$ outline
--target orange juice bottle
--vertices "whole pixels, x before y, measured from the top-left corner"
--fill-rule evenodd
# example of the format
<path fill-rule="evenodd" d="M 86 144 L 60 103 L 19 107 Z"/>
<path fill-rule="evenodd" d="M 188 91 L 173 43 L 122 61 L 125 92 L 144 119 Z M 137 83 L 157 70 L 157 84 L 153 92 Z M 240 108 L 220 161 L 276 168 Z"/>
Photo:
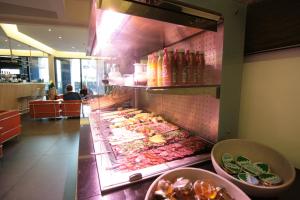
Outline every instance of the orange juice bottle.
<path fill-rule="evenodd" d="M 153 55 L 151 54 L 149 55 L 148 55 L 147 70 L 147 85 L 149 86 L 153 86 Z"/>

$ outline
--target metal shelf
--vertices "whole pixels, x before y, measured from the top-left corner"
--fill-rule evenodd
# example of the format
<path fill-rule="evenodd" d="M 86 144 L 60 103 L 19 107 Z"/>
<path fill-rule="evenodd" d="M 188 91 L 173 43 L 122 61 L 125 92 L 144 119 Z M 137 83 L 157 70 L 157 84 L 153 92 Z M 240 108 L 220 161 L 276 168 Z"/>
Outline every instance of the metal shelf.
<path fill-rule="evenodd" d="M 148 93 L 153 94 L 168 94 L 187 95 L 209 95 L 213 96 L 217 98 L 220 98 L 220 85 L 211 85 L 205 84 L 207 85 L 199 84 L 191 84 L 189 85 L 182 85 L 162 86 L 153 86 L 135 85 L 131 86 L 121 85 L 110 85 L 112 86 L 121 87 L 125 87 L 137 89 L 142 89 L 147 91 Z"/>

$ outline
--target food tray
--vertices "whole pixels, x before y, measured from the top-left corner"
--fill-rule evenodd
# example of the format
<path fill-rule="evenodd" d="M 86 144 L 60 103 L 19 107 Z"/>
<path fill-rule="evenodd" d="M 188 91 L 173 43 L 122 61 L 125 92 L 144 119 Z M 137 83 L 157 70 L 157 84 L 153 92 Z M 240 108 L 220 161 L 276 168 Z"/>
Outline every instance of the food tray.
<path fill-rule="evenodd" d="M 151 148 L 144 151 L 130 154 L 130 156 L 119 156 L 109 142 L 109 138 L 112 131 L 110 128 L 111 122 L 107 120 L 100 120 L 99 113 L 94 113 L 90 115 L 91 128 L 94 142 L 94 146 L 96 157 L 101 190 L 104 193 L 116 188 L 159 175 L 168 170 L 180 167 L 189 166 L 203 162 L 210 159 L 210 151 L 212 144 L 199 137 L 194 136 L 186 139 L 186 143 L 189 140 L 197 140 L 199 144 L 203 145 L 204 148 L 194 149 L 191 153 L 189 148 L 190 144 L 184 144 L 183 140 L 181 144 L 177 142 L 164 145 L 162 144 L 155 148 Z M 112 117 L 108 120 L 114 119 Z M 161 152 L 156 151 L 165 150 Z M 109 114 L 105 115 L 109 117 Z M 174 157 L 172 160 L 172 154 Z"/>

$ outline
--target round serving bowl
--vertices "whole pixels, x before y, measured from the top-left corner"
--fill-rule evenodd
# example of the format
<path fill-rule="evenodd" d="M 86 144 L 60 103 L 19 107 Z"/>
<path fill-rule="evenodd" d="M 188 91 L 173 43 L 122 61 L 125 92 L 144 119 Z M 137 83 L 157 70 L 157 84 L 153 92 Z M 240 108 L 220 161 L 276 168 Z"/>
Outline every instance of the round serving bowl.
<path fill-rule="evenodd" d="M 295 169 L 289 161 L 282 155 L 273 149 L 259 143 L 253 141 L 242 139 L 230 139 L 221 141 L 214 145 L 211 154 L 211 158 L 215 171 L 220 175 L 234 183 L 249 195 L 251 196 L 264 197 L 272 197 L 276 196 L 280 193 L 288 188 L 292 184 L 295 179 L 296 174 Z M 275 186 L 271 186 L 253 185 L 239 180 L 226 172 L 222 167 L 222 161 L 221 161 L 223 153 L 229 153 L 235 156 L 240 155 L 244 156 L 248 158 L 253 162 L 263 162 L 269 164 L 272 172 L 278 175 L 283 179 L 283 183 L 279 185 Z"/>
<path fill-rule="evenodd" d="M 238 200 L 250 200 L 250 198 L 240 189 L 235 185 L 229 181 L 222 177 L 212 172 L 206 170 L 195 168 L 180 168 L 172 170 L 171 170 L 165 173 L 160 176 L 153 182 L 148 190 L 146 195 L 145 200 L 153 200 L 153 196 L 155 191 L 156 190 L 158 181 L 162 179 L 173 181 L 174 181 L 178 178 L 183 177 L 188 179 L 194 182 L 195 181 L 200 179 L 201 180 L 208 180 L 213 184 L 220 187 L 224 187 L 230 196 Z"/>

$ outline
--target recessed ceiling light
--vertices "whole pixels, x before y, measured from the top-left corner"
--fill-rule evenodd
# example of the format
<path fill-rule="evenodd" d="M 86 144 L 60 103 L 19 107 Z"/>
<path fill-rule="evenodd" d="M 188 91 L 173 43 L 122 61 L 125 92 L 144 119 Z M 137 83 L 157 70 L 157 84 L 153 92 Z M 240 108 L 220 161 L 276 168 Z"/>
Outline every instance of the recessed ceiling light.
<path fill-rule="evenodd" d="M 58 39 L 62 39 L 62 36 L 58 36 Z"/>
<path fill-rule="evenodd" d="M 75 49 L 75 47 L 73 46 L 70 48 Z"/>
<path fill-rule="evenodd" d="M 21 47 L 21 45 L 19 44 L 16 46 Z"/>
<path fill-rule="evenodd" d="M 50 28 L 47 30 L 50 32 L 53 30 Z"/>

